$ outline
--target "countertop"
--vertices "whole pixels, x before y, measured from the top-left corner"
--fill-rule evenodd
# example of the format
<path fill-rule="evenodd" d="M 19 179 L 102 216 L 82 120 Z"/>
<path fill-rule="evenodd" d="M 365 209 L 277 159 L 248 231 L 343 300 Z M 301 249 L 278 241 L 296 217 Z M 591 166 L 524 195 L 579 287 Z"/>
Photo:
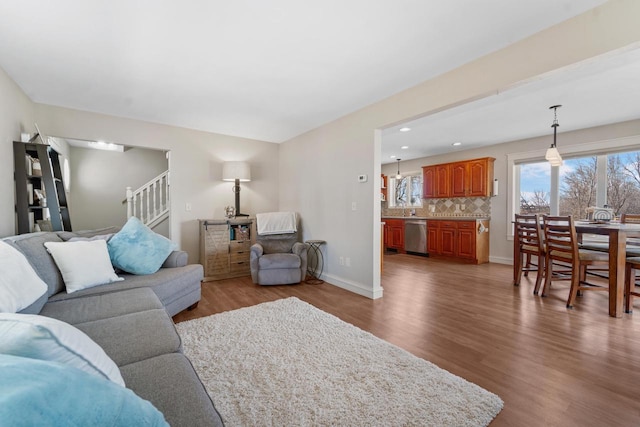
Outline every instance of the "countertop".
<path fill-rule="evenodd" d="M 410 216 L 383 216 L 381 220 L 390 219 L 415 220 L 454 220 L 461 221 L 484 220 L 490 220 L 490 217 L 486 216 L 434 216 L 430 217 Z"/>

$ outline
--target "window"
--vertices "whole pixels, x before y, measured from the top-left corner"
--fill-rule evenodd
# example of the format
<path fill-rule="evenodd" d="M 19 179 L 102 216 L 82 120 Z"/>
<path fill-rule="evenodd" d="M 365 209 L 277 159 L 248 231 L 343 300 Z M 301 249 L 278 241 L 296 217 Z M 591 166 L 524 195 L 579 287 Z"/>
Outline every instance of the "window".
<path fill-rule="evenodd" d="M 393 177 L 389 177 L 389 207 L 395 207 L 399 208 L 410 207 L 422 207 L 422 173 L 419 174 L 403 176 L 400 180 Z"/>
<path fill-rule="evenodd" d="M 600 153 L 584 157 L 565 158 L 563 165 L 555 171 L 558 179 L 553 179 L 554 172 L 548 162 L 524 162 L 515 166 L 516 193 L 520 201 L 515 211 L 522 213 L 531 213 L 571 215 L 578 219 L 586 218 L 586 209 L 591 206 L 607 207 L 612 208 L 616 216 L 626 213 L 640 213 L 640 151 L 630 151 L 621 153 Z"/>
<path fill-rule="evenodd" d="M 530 214 L 534 213 L 545 214 L 550 214 L 550 205 L 551 183 L 550 176 L 551 168 L 549 163 L 547 161 L 533 163 L 523 164 L 519 166 L 520 189 L 520 205 L 519 212 L 523 214 Z"/>

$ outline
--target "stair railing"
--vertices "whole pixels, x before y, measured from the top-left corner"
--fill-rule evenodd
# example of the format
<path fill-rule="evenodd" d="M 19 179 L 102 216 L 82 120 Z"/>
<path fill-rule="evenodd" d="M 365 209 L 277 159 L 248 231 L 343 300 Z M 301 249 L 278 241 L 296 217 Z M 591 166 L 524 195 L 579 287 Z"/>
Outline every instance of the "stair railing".
<path fill-rule="evenodd" d="M 143 223 L 151 228 L 169 215 L 169 171 L 167 170 L 139 188 L 133 191 L 131 187 L 126 187 L 127 218 L 134 216 L 140 219 Z"/>

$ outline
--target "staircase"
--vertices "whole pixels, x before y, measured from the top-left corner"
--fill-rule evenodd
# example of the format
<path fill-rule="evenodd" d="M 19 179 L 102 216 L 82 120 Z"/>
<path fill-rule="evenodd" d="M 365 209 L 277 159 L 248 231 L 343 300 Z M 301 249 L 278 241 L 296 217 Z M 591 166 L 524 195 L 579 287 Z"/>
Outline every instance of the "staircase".
<path fill-rule="evenodd" d="M 126 188 L 127 218 L 134 216 L 140 219 L 146 225 L 150 228 L 153 228 L 164 220 L 169 217 L 169 171 L 167 170 L 139 188 L 133 191 L 130 186 Z"/>

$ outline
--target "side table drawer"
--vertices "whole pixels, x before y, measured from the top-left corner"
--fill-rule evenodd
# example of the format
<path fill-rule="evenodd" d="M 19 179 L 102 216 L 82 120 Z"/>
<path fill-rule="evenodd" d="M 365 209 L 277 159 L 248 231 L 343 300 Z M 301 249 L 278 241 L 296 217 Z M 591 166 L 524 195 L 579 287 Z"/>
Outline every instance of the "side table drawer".
<path fill-rule="evenodd" d="M 250 273 L 250 264 L 248 258 L 247 261 L 231 262 L 230 265 L 230 272 L 233 273 L 244 273 L 242 272 Z"/>

